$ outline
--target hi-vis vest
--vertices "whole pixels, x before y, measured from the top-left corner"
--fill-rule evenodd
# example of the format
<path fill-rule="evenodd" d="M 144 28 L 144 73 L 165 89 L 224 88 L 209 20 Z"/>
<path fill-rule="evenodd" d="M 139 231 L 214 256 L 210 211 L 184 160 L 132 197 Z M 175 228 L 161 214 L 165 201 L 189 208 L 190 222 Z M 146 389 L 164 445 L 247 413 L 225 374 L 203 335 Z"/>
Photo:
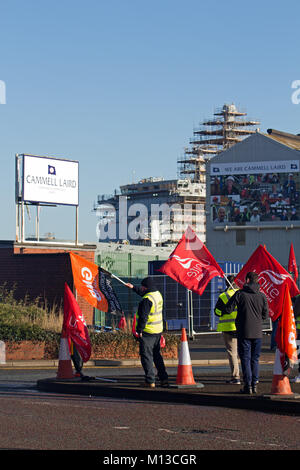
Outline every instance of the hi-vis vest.
<path fill-rule="evenodd" d="M 216 308 L 215 309 L 215 314 L 220 317 L 220 319 L 217 326 L 217 331 L 220 332 L 234 331 L 236 330 L 235 321 L 237 314 L 237 310 L 235 310 L 229 314 L 226 314 L 222 315 L 222 311 Z M 236 291 L 236 290 L 230 288 L 226 291 L 221 294 L 220 295 L 219 297 L 223 302 L 225 306 L 232 295 L 233 296 Z"/>
<path fill-rule="evenodd" d="M 299 300 L 300 294 L 298 294 L 295 300 L 295 304 L 293 305 L 295 321 L 295 325 L 297 330 L 300 331 L 300 321 L 299 304 Z M 296 306 L 296 302 L 297 304 L 297 308 L 295 308 Z M 298 312 L 295 311 L 297 310 Z"/>
<path fill-rule="evenodd" d="M 146 325 L 143 331 L 147 333 L 153 334 L 157 334 L 163 332 L 163 313 L 162 315 L 163 307 L 163 299 L 161 294 L 158 290 L 154 292 L 150 292 L 145 294 L 142 299 L 147 298 L 152 302 L 152 306 L 150 311 Z M 136 316 L 138 322 L 138 313 L 137 311 Z"/>

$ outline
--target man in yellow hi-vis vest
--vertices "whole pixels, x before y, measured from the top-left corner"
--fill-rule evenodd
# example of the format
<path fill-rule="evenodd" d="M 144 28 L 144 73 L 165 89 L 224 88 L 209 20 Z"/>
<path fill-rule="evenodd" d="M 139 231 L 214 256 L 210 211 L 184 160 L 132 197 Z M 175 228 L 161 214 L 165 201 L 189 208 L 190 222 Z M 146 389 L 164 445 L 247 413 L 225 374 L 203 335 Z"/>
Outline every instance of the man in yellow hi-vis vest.
<path fill-rule="evenodd" d="M 293 307 L 295 322 L 297 333 L 297 346 L 298 352 L 297 350 L 298 362 L 298 375 L 292 380 L 296 383 L 300 383 L 300 294 L 298 295 L 292 299 L 293 303 Z"/>
<path fill-rule="evenodd" d="M 227 276 L 226 285 L 227 289 L 222 293 L 220 294 L 214 310 L 215 314 L 220 318 L 217 327 L 217 331 L 222 332 L 231 370 L 231 378 L 227 383 L 240 384 L 240 375 L 238 358 L 236 330 L 235 321 L 237 314 L 237 310 L 235 310 L 229 314 L 224 314 L 224 308 L 230 298 L 239 289 L 234 282 L 234 275 Z M 232 288 L 230 285 L 231 282 Z"/>
<path fill-rule="evenodd" d="M 145 387 L 155 388 L 155 372 L 153 366 L 154 361 L 161 387 L 168 387 L 168 375 L 165 368 L 163 358 L 160 352 L 160 341 L 163 330 L 163 299 L 161 294 L 157 289 L 154 282 L 150 276 L 142 280 L 140 287 L 135 287 L 131 284 L 127 282 L 127 286 L 135 291 L 139 295 L 143 297 L 138 306 L 136 317 L 136 335 L 139 340 L 141 363 L 145 373 Z"/>

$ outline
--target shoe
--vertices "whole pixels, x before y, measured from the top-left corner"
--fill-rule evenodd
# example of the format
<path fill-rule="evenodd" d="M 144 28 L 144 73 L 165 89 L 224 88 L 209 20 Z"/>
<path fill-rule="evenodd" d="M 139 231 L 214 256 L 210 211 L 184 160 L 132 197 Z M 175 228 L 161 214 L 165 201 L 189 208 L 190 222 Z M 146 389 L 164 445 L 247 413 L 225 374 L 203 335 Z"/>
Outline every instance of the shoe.
<path fill-rule="evenodd" d="M 226 383 L 231 384 L 241 384 L 241 383 L 240 379 L 231 378 L 233 379 L 226 381 Z"/>
<path fill-rule="evenodd" d="M 80 372 L 75 372 L 74 375 L 74 377 L 78 377 L 82 378 L 83 376 L 84 375 Z"/>
<path fill-rule="evenodd" d="M 252 393 L 255 394 L 257 393 L 257 385 L 255 384 L 253 385 L 252 386 Z"/>
<path fill-rule="evenodd" d="M 297 376 L 293 379 L 291 380 L 295 383 L 300 383 L 300 375 Z"/>
<path fill-rule="evenodd" d="M 89 382 L 95 380 L 95 377 L 91 376 L 89 376 L 81 375 L 81 380 L 87 382 Z"/>
<path fill-rule="evenodd" d="M 169 383 L 168 380 L 161 380 L 160 382 L 160 386 L 164 388 L 168 388 L 169 387 Z"/>
<path fill-rule="evenodd" d="M 149 383 L 145 382 L 147 383 L 142 384 L 142 387 L 147 388 L 153 388 L 151 389 L 155 388 L 155 383 Z"/>
<path fill-rule="evenodd" d="M 248 394 L 250 395 L 252 394 L 252 390 L 250 386 L 249 385 L 245 385 L 243 388 L 243 389 L 240 390 L 240 393 L 244 394 Z"/>

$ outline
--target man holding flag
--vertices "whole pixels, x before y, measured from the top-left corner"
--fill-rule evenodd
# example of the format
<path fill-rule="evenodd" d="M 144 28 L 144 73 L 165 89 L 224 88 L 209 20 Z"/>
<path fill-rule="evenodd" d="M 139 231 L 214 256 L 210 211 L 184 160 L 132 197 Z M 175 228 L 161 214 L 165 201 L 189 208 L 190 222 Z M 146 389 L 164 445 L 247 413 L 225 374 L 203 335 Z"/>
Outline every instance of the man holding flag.
<path fill-rule="evenodd" d="M 242 289 L 238 290 L 229 300 L 224 309 L 225 313 L 230 314 L 236 307 L 237 311 L 236 324 L 238 343 L 238 351 L 241 362 L 244 386 L 240 393 L 248 394 L 257 393 L 257 385 L 259 378 L 259 361 L 261 349 L 262 337 L 262 321 L 267 318 L 269 312 L 267 298 L 260 290 L 260 286 L 258 282 L 258 275 L 254 272 L 248 272 L 246 275 L 246 282 Z"/>
<path fill-rule="evenodd" d="M 135 287 L 130 283 L 126 283 L 127 287 L 134 290 L 142 299 L 139 304 L 136 316 L 136 328 L 135 337 L 139 340 L 141 363 L 145 373 L 145 386 L 151 388 L 155 388 L 155 374 L 153 366 L 153 361 L 157 370 L 161 387 L 168 387 L 168 375 L 166 371 L 164 361 L 160 351 L 161 334 L 163 330 L 163 300 L 162 296 L 151 277 L 148 277 L 142 280 L 140 287 Z"/>
<path fill-rule="evenodd" d="M 292 298 L 293 304 L 293 308 L 295 323 L 296 332 L 297 336 L 298 350 L 298 375 L 294 378 L 294 382 L 296 383 L 300 383 L 300 352 L 299 348 L 300 340 L 300 295 L 296 296 L 297 297 Z"/>

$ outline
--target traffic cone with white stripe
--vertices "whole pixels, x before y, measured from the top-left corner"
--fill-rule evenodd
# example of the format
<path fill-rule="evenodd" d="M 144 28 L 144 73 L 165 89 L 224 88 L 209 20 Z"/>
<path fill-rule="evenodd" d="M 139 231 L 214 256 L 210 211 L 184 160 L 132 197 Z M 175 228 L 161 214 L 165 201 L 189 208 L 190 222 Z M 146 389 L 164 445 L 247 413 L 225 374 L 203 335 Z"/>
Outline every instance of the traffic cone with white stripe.
<path fill-rule="evenodd" d="M 282 353 L 280 352 L 278 348 L 276 348 L 274 368 L 273 369 L 273 377 L 271 390 L 271 394 L 278 395 L 294 395 L 291 389 L 289 380 L 288 376 L 284 375 L 281 360 Z"/>
<path fill-rule="evenodd" d="M 68 338 L 63 335 L 62 335 L 60 343 L 59 356 L 59 361 L 57 374 L 57 378 L 60 379 L 73 379 L 74 377 L 69 347 Z"/>
<path fill-rule="evenodd" d="M 190 388 L 195 387 L 201 388 L 205 385 L 195 382 L 193 374 L 191 361 L 187 339 L 186 331 L 185 328 L 182 328 L 181 341 L 181 346 L 179 354 L 179 361 L 177 373 L 176 384 L 175 386 L 179 388 L 186 387 Z"/>

